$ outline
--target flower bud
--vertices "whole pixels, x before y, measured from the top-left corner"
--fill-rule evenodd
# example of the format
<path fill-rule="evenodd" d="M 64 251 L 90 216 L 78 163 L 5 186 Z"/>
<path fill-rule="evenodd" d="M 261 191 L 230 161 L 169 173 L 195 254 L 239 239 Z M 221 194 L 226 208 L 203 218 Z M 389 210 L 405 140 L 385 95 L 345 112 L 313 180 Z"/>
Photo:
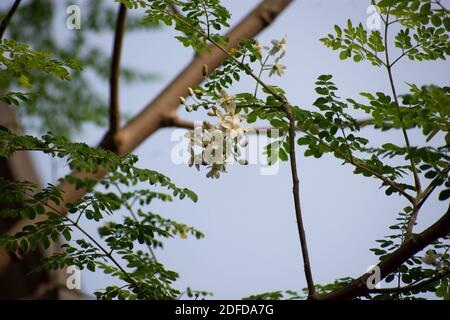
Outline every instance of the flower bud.
<path fill-rule="evenodd" d="M 239 159 L 238 162 L 240 165 L 248 165 L 249 161 L 248 163 L 248 160 L 244 159 Z"/>
<path fill-rule="evenodd" d="M 198 89 L 195 89 L 194 92 L 196 96 L 196 97 L 200 99 L 202 97 L 203 93 L 203 91 Z"/>
<path fill-rule="evenodd" d="M 203 77 L 206 77 L 208 74 L 208 67 L 205 63 L 202 67 L 202 73 Z"/>

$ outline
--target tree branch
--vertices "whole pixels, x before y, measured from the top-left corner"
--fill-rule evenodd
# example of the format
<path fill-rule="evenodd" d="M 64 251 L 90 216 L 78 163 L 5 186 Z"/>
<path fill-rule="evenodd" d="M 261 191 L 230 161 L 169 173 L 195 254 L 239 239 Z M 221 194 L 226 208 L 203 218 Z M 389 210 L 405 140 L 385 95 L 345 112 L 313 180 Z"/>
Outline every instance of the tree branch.
<path fill-rule="evenodd" d="M 21 0 L 15 0 L 15 1 L 9 10 L 6 15 L 2 20 L 0 24 L 0 40 L 2 39 L 7 28 L 13 16 L 20 4 Z"/>
<path fill-rule="evenodd" d="M 111 63 L 110 84 L 110 100 L 109 111 L 110 129 L 109 127 L 111 138 L 116 134 L 120 127 L 120 111 L 119 90 L 120 68 L 121 55 L 123 44 L 123 40 L 126 21 L 127 9 L 123 3 L 120 3 L 117 18 Z"/>
<path fill-rule="evenodd" d="M 296 124 L 295 117 L 288 103 L 284 103 L 282 108 L 288 117 L 289 121 L 289 142 L 290 148 L 289 152 L 290 156 L 291 171 L 293 183 L 293 192 L 296 218 L 301 247 L 304 266 L 304 271 L 307 282 L 308 290 L 308 299 L 314 299 L 316 294 L 314 284 L 310 262 L 306 237 L 302 215 L 300 201 L 298 172 L 297 171 L 296 154 L 295 150 L 296 144 Z"/>
<path fill-rule="evenodd" d="M 407 50 L 397 57 L 390 65 L 386 66 L 386 67 L 390 66 L 391 67 L 393 66 L 406 55 L 413 50 L 423 45 L 423 43 L 418 43 L 420 44 L 417 44 L 413 47 L 412 48 Z"/>

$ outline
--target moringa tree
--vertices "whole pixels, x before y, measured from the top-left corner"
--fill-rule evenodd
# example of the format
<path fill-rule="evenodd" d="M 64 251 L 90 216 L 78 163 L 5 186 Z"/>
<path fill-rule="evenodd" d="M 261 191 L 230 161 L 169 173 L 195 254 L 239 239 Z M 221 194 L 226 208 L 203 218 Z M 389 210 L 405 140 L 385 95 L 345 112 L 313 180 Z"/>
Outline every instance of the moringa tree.
<path fill-rule="evenodd" d="M 23 150 L 41 151 L 51 155 L 66 158 L 73 172 L 62 179 L 59 186 L 40 187 L 25 181 L 2 180 L 2 200 L 10 206 L 1 212 L 3 217 L 24 218 L 1 243 L 11 252 L 26 252 L 64 237 L 69 241 L 75 228 L 84 236 L 62 246 L 62 251 L 44 259 L 41 267 L 54 268 L 75 265 L 93 270 L 99 268 L 123 280 L 124 286 L 111 286 L 96 294 L 100 298 L 134 298 L 145 299 L 176 298 L 181 292 L 171 286 L 177 275 L 160 265 L 154 252 L 166 237 L 190 233 L 199 238 L 203 235 L 197 230 L 148 212 L 147 207 L 153 199 L 170 200 L 170 195 L 141 188 L 141 182 L 164 186 L 175 196 L 197 200 L 196 195 L 188 189 L 176 187 L 166 176 L 150 170 L 136 168 L 136 156 L 128 154 L 149 135 L 162 126 L 176 126 L 193 129 L 188 135 L 192 166 L 208 168 L 207 177 L 219 178 L 230 161 L 246 164 L 241 154 L 246 145 L 245 135 L 268 133 L 272 141 L 265 147 L 269 162 L 290 161 L 294 207 L 307 286 L 303 291 L 272 292 L 254 295 L 250 299 L 305 298 L 318 300 L 337 299 L 415 299 L 428 292 L 448 300 L 450 210 L 422 232 L 414 233 L 414 227 L 426 202 L 433 196 L 448 202 L 450 190 L 448 146 L 449 142 L 449 88 L 432 85 L 420 87 L 411 83 L 409 93 L 400 95 L 396 90 L 395 65 L 406 58 L 419 61 L 445 59 L 450 51 L 449 38 L 450 26 L 449 11 L 441 1 L 418 0 L 382 1 L 375 2 L 382 30 L 371 30 L 349 20 L 346 26 L 334 26 L 334 31 L 321 40 L 326 47 L 339 51 L 339 58 L 368 63 L 385 70 L 390 92 L 363 93 L 360 101 L 339 98 L 332 74 L 319 75 L 316 84 L 317 98 L 312 109 L 299 106 L 302 101 L 290 101 L 288 92 L 270 84 L 270 76 L 282 76 L 286 67 L 282 63 L 288 39 L 273 40 L 267 48 L 252 38 L 291 1 L 265 1 L 225 36 L 230 13 L 218 0 L 155 0 L 149 1 L 121 0 L 118 10 L 110 72 L 109 129 L 99 148 L 92 148 L 53 134 L 47 134 L 41 138 L 17 135 L 4 127 L 2 131 L 2 156 L 6 157 Z M 303 218 L 301 207 L 301 191 L 297 163 L 297 144 L 307 147 L 304 155 L 318 158 L 329 153 L 339 161 L 354 168 L 354 173 L 379 181 L 387 196 L 399 195 L 407 201 L 386 238 L 377 240 L 379 247 L 371 249 L 381 260 L 373 269 L 357 278 L 344 278 L 323 286 L 314 282 Z M 153 25 L 164 23 L 180 32 L 179 41 L 199 53 L 193 62 L 150 104 L 124 127 L 120 128 L 120 108 L 118 104 L 121 44 L 124 32 L 126 12 L 140 7 L 145 10 L 143 23 Z M 70 77 L 69 69 L 79 70 L 78 56 L 57 60 L 12 40 L 2 40 L 5 73 L 11 80 L 4 86 L 10 90 L 1 98 L 8 103 L 17 103 L 19 99 L 31 104 L 26 93 L 11 90 L 20 85 L 31 85 L 35 71 L 66 80 Z M 399 146 L 388 140 L 382 145 L 373 144 L 359 129 L 367 124 L 380 131 L 400 130 L 405 144 Z M 86 220 L 100 221 L 121 208 L 127 209 L 131 215 L 121 223 L 107 223 L 99 229 L 100 242 L 80 225 Z M 205 108 L 216 123 L 205 121 L 198 127 L 174 115 L 179 101 L 190 112 Z M 247 92 L 231 95 L 226 91 L 243 77 L 253 79 L 254 87 Z M 245 121 L 250 124 L 258 119 L 269 122 L 268 131 L 241 125 Z M 420 144 L 409 139 L 412 130 L 422 133 L 424 142 Z M 381 290 L 374 285 L 380 280 L 397 285 Z M 355 111 L 371 117 L 369 121 L 359 121 L 352 116 Z M 13 6 L 1 25 L 7 25 L 17 6 Z M 136 248 L 138 243 L 147 245 L 147 253 Z"/>

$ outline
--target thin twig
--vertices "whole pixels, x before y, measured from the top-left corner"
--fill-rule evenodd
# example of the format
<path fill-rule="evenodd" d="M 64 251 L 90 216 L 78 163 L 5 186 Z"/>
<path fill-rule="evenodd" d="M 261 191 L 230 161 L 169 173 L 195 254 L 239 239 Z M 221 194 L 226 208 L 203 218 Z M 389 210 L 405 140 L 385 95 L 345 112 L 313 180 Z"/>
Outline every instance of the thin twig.
<path fill-rule="evenodd" d="M 133 209 L 132 205 L 129 204 L 127 199 L 124 202 L 126 208 L 129 212 L 131 216 L 135 222 L 139 223 L 139 220 Z M 159 262 L 158 261 L 155 254 L 153 249 L 152 249 L 151 245 L 147 244 L 147 246 L 148 250 L 152 257 L 155 262 Z M 121 195 L 123 195 L 124 194 L 121 189 L 118 183 L 117 183 L 113 181 L 112 183 Z"/>
<path fill-rule="evenodd" d="M 260 72 L 259 70 L 258 78 L 261 78 L 263 72 L 268 60 L 270 56 L 271 55 L 267 55 L 267 56 L 264 61 L 263 63 L 262 61 Z M 256 99 L 259 87 L 259 83 L 256 83 L 253 99 L 255 102 L 256 100 Z"/>
<path fill-rule="evenodd" d="M 415 189 L 417 198 L 421 192 L 421 184 L 420 180 L 414 159 L 411 154 L 411 147 L 409 139 L 404 123 L 397 95 L 392 72 L 392 67 L 399 59 L 395 60 L 393 64 L 390 64 L 389 55 L 388 43 L 389 15 L 389 10 L 388 10 L 385 22 L 384 37 L 384 42 L 386 61 L 386 68 L 388 73 L 389 81 L 392 93 L 397 110 L 401 126 L 402 133 L 404 138 L 407 149 L 408 154 L 410 159 L 411 169 L 413 173 Z M 404 241 L 406 241 L 410 239 L 420 209 L 417 205 L 416 200 L 414 200 L 413 205 L 413 209 L 408 223 Z"/>
<path fill-rule="evenodd" d="M 299 184 L 298 172 L 297 171 L 296 154 L 295 150 L 296 144 L 296 128 L 295 117 L 288 103 L 284 103 L 282 107 L 289 120 L 289 142 L 290 148 L 289 148 L 292 179 L 293 181 L 293 191 L 295 210 L 298 230 L 300 238 L 301 248 L 304 266 L 304 270 L 308 288 L 308 298 L 314 298 L 316 293 L 315 290 L 310 261 L 309 256 L 307 243 L 300 203 Z"/>
<path fill-rule="evenodd" d="M 448 164 L 433 180 L 424 190 L 420 195 L 419 197 L 419 201 L 417 205 L 420 208 L 437 186 L 436 182 L 444 177 L 449 172 L 450 168 L 450 164 Z"/>
<path fill-rule="evenodd" d="M 15 1 L 9 10 L 6 15 L 2 20 L 0 24 L 0 40 L 2 39 L 7 28 L 12 18 L 20 4 L 21 0 L 15 0 Z"/>
<path fill-rule="evenodd" d="M 396 190 L 413 204 L 415 203 L 415 198 L 409 194 L 404 190 L 400 186 L 390 179 L 375 171 L 365 165 L 362 160 L 357 158 L 353 157 L 353 162 L 346 154 L 341 152 L 337 148 L 336 150 L 331 147 L 331 145 L 311 134 L 305 131 L 302 131 L 310 137 L 314 139 L 318 142 L 334 152 L 343 159 L 349 163 L 360 169 L 368 172 L 377 178 L 381 180 Z"/>
<path fill-rule="evenodd" d="M 390 67 L 394 66 L 397 62 L 410 52 L 415 49 L 416 49 L 424 44 L 425 43 L 419 43 L 417 44 L 411 48 L 402 53 L 399 57 L 394 60 L 390 65 L 386 66 L 387 68 L 388 66 Z"/>
<path fill-rule="evenodd" d="M 445 13 L 449 13 L 450 12 L 449 8 L 448 10 L 444 5 L 443 6 L 440 0 L 437 0 L 433 2 L 438 5 Z"/>
<path fill-rule="evenodd" d="M 404 123 L 400 108 L 400 103 L 399 103 L 393 78 L 392 70 L 392 66 L 389 61 L 388 38 L 388 31 L 389 11 L 386 18 L 386 22 L 384 36 L 385 48 L 386 62 L 386 66 L 388 73 L 390 86 L 397 109 L 402 131 L 408 151 L 411 165 L 414 177 L 414 181 L 416 189 L 417 194 L 420 194 L 421 190 L 421 186 L 420 181 L 415 163 L 413 158 L 410 153 L 411 148 L 409 139 Z"/>

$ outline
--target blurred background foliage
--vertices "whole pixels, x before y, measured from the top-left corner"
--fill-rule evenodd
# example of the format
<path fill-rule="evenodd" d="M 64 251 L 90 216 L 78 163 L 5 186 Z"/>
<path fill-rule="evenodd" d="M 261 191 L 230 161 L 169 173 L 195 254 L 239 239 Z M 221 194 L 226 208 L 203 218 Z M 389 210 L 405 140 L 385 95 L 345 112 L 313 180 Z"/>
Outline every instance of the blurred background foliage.
<path fill-rule="evenodd" d="M 28 129 L 33 129 L 39 134 L 49 131 L 57 135 L 64 135 L 69 137 L 81 130 L 83 126 L 88 124 L 100 126 L 105 125 L 107 118 L 107 107 L 106 92 L 98 92 L 98 88 L 108 82 L 112 47 L 105 48 L 93 41 L 96 35 L 108 33 L 112 36 L 115 26 L 118 4 L 103 0 L 89 1 L 81 1 L 77 3 L 81 9 L 81 22 L 82 30 L 67 30 L 65 21 L 69 15 L 62 15 L 72 3 L 68 0 L 31 0 L 22 2 L 10 25 L 7 30 L 7 37 L 21 43 L 26 43 L 34 50 L 53 53 L 53 57 L 64 59 L 75 58 L 83 69 L 72 72 L 72 81 L 67 82 L 43 73 L 37 72 L 33 74 L 34 81 L 31 98 L 16 110 Z M 121 75 L 121 81 L 130 84 L 137 82 L 157 80 L 158 75 L 122 66 Z M 158 28 L 156 24 L 141 24 L 142 17 L 140 12 L 134 11 L 127 16 L 126 32 L 133 32 Z M 10 78 L 1 78 L 0 86 L 8 91 L 17 91 L 17 84 L 12 82 Z M 1 3 L 0 8 L 0 15 L 4 15 L 9 8 L 8 3 Z M 93 78 L 98 85 L 92 86 Z M 60 26 L 55 28 L 56 22 Z"/>

